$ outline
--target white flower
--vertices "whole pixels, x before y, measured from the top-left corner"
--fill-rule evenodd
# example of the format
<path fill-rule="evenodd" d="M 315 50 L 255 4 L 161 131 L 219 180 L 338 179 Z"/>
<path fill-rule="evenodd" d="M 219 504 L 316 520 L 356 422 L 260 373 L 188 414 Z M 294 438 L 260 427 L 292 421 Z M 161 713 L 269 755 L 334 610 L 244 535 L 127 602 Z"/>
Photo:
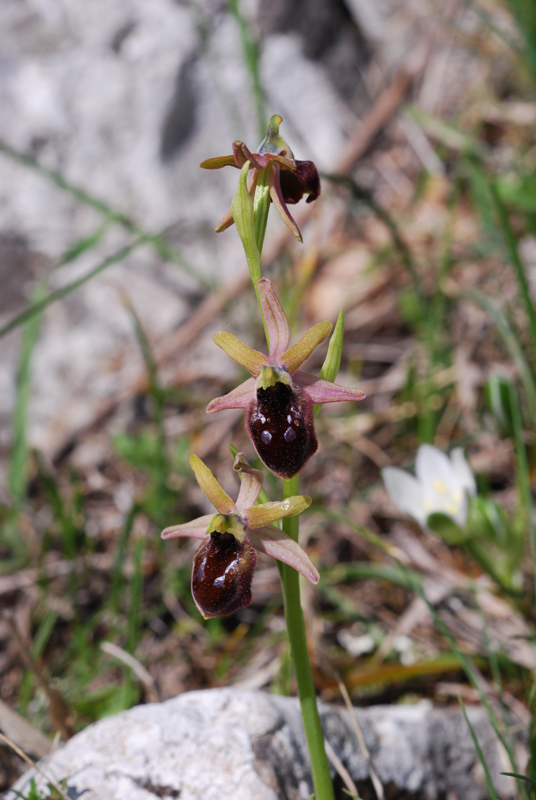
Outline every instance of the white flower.
<path fill-rule="evenodd" d="M 419 447 L 416 458 L 416 477 L 398 468 L 388 466 L 382 470 L 382 475 L 388 494 L 395 505 L 417 521 L 421 526 L 425 526 L 429 514 L 440 512 L 450 517 L 462 528 L 467 521 L 468 509 L 468 496 L 476 496 L 476 485 L 474 477 L 461 448 L 457 448 L 452 451 L 450 458 L 433 446 L 425 444 Z"/>

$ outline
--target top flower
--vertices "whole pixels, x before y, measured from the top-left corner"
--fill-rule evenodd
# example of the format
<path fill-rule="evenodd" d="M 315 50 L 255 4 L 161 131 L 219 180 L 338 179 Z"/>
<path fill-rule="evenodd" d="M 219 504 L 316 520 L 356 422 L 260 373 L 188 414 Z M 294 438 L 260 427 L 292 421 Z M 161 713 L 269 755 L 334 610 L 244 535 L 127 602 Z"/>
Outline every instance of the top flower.
<path fill-rule="evenodd" d="M 313 422 L 313 404 L 363 399 L 366 393 L 357 389 L 348 389 L 300 370 L 301 365 L 330 333 L 332 326 L 328 321 L 320 322 L 307 331 L 295 345 L 289 348 L 289 328 L 286 316 L 269 280 L 263 277 L 257 284 L 269 342 L 269 352 L 267 356 L 247 346 L 229 332 L 218 332 L 213 339 L 232 359 L 247 369 L 253 376 L 224 396 L 211 401 L 207 408 L 208 413 L 235 408 L 246 408 L 246 424 L 248 432 L 260 458 L 273 473 L 284 478 L 290 478 L 299 471 L 318 446 Z"/>
<path fill-rule="evenodd" d="M 476 496 L 476 482 L 461 448 L 454 448 L 450 458 L 433 446 L 425 444 L 419 447 L 416 458 L 416 478 L 397 467 L 387 467 L 382 470 L 382 476 L 389 496 L 397 507 L 415 519 L 421 526 L 425 527 L 430 514 L 441 513 L 451 518 L 462 528 L 466 523 L 468 515 L 468 496 Z"/>
<path fill-rule="evenodd" d="M 260 174 L 266 170 L 270 196 L 284 222 L 301 243 L 302 237 L 298 227 L 287 206 L 298 202 L 304 195 L 308 195 L 306 202 L 310 203 L 320 195 L 320 181 L 315 164 L 311 161 L 300 161 L 295 159 L 291 149 L 278 132 L 282 119 L 279 115 L 273 115 L 268 125 L 267 134 L 256 153 L 251 153 L 243 141 L 235 141 L 232 146 L 233 154 L 204 160 L 199 166 L 203 169 L 218 169 L 228 165 L 241 169 L 249 160 L 251 174 L 248 183 L 248 191 L 253 198 Z M 233 216 L 229 211 L 218 224 L 215 230 L 220 233 L 233 224 Z"/>

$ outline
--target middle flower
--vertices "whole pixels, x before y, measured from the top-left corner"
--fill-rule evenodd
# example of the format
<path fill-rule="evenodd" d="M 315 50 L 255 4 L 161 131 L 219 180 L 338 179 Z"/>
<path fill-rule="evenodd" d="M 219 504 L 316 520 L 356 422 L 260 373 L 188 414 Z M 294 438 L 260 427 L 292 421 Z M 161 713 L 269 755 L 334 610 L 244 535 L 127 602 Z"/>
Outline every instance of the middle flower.
<path fill-rule="evenodd" d="M 289 328 L 287 318 L 269 279 L 263 278 L 258 281 L 259 295 L 269 341 L 269 356 L 265 355 L 249 347 L 228 332 L 218 332 L 213 339 L 231 358 L 254 375 L 229 393 L 212 401 L 207 408 L 208 413 L 234 408 L 246 408 L 246 425 L 248 433 L 261 460 L 274 474 L 287 479 L 296 474 L 317 449 L 318 444 L 314 427 L 313 404 L 363 399 L 366 395 L 362 390 L 345 388 L 298 369 L 319 344 L 326 339 L 333 327 L 327 320 L 314 326 L 293 346 L 289 348 Z"/>

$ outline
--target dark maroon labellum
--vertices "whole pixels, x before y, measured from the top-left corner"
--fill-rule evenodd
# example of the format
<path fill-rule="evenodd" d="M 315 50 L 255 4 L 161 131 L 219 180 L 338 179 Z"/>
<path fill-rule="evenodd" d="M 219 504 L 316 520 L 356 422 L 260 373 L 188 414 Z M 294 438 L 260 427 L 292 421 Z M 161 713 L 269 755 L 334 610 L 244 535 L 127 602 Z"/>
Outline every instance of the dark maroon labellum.
<path fill-rule="evenodd" d="M 307 460 L 316 450 L 318 445 L 314 429 L 312 403 L 306 394 L 297 386 L 292 387 L 278 381 L 274 386 L 264 389 L 257 389 L 256 403 L 252 403 L 247 413 L 246 422 L 249 434 L 262 461 L 275 474 L 284 478 L 290 478 L 299 471 Z"/>
<path fill-rule="evenodd" d="M 201 613 L 206 618 L 226 615 L 251 604 L 251 583 L 257 559 L 256 551 L 246 538 L 241 544 L 232 534 L 212 532 L 209 540 L 200 547 L 194 556 L 192 576 L 192 594 Z"/>
<path fill-rule="evenodd" d="M 314 162 L 310 161 L 296 161 L 296 171 L 281 169 L 280 176 L 280 181 L 282 193 L 286 203 L 290 204 L 294 204 L 299 202 L 306 193 L 308 195 L 306 200 L 307 204 L 317 199 L 321 191 L 320 179 Z"/>

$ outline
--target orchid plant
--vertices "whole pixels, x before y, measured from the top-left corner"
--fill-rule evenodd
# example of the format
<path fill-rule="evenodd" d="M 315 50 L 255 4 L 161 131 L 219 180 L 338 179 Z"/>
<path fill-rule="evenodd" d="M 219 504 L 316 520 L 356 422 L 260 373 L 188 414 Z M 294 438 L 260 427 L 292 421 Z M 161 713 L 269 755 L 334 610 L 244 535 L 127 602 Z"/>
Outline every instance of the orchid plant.
<path fill-rule="evenodd" d="M 260 459 L 273 474 L 283 479 L 283 500 L 257 503 L 263 484 L 261 472 L 249 466 L 243 453 L 236 455 L 234 467 L 242 482 L 236 502 L 230 498 L 204 463 L 194 454 L 189 461 L 200 487 L 217 511 L 183 524 L 169 526 L 162 532 L 162 538 L 191 537 L 202 541 L 193 559 L 192 594 L 203 617 L 224 616 L 251 603 L 251 584 L 259 550 L 277 559 L 280 570 L 286 620 L 310 758 L 316 800 L 333 800 L 334 796 L 308 652 L 300 595 L 299 574 L 315 585 L 320 575 L 307 554 L 299 545 L 299 514 L 309 506 L 311 499 L 299 493 L 299 472 L 318 447 L 313 418 L 323 403 L 363 400 L 364 392 L 334 384 L 342 354 L 343 317 L 340 313 L 319 377 L 301 370 L 302 364 L 333 330 L 330 321 L 318 322 L 291 347 L 288 321 L 271 281 L 261 276 L 261 255 L 270 204 L 274 204 L 288 228 L 301 243 L 302 235 L 287 206 L 306 196 L 308 203 L 320 196 L 320 179 L 312 161 L 298 161 L 278 130 L 283 119 L 276 114 L 270 119 L 266 137 L 254 153 L 241 140 L 233 143 L 232 155 L 207 159 L 200 167 L 214 170 L 229 165 L 241 169 L 238 188 L 229 213 L 217 224 L 217 233 L 235 224 L 242 242 L 268 344 L 268 355 L 253 349 L 226 331 L 217 333 L 213 340 L 230 358 L 247 369 L 253 376 L 224 396 L 214 399 L 206 409 L 210 413 L 236 408 L 246 411 L 246 429 Z M 282 529 L 271 524 L 282 519 Z"/>

